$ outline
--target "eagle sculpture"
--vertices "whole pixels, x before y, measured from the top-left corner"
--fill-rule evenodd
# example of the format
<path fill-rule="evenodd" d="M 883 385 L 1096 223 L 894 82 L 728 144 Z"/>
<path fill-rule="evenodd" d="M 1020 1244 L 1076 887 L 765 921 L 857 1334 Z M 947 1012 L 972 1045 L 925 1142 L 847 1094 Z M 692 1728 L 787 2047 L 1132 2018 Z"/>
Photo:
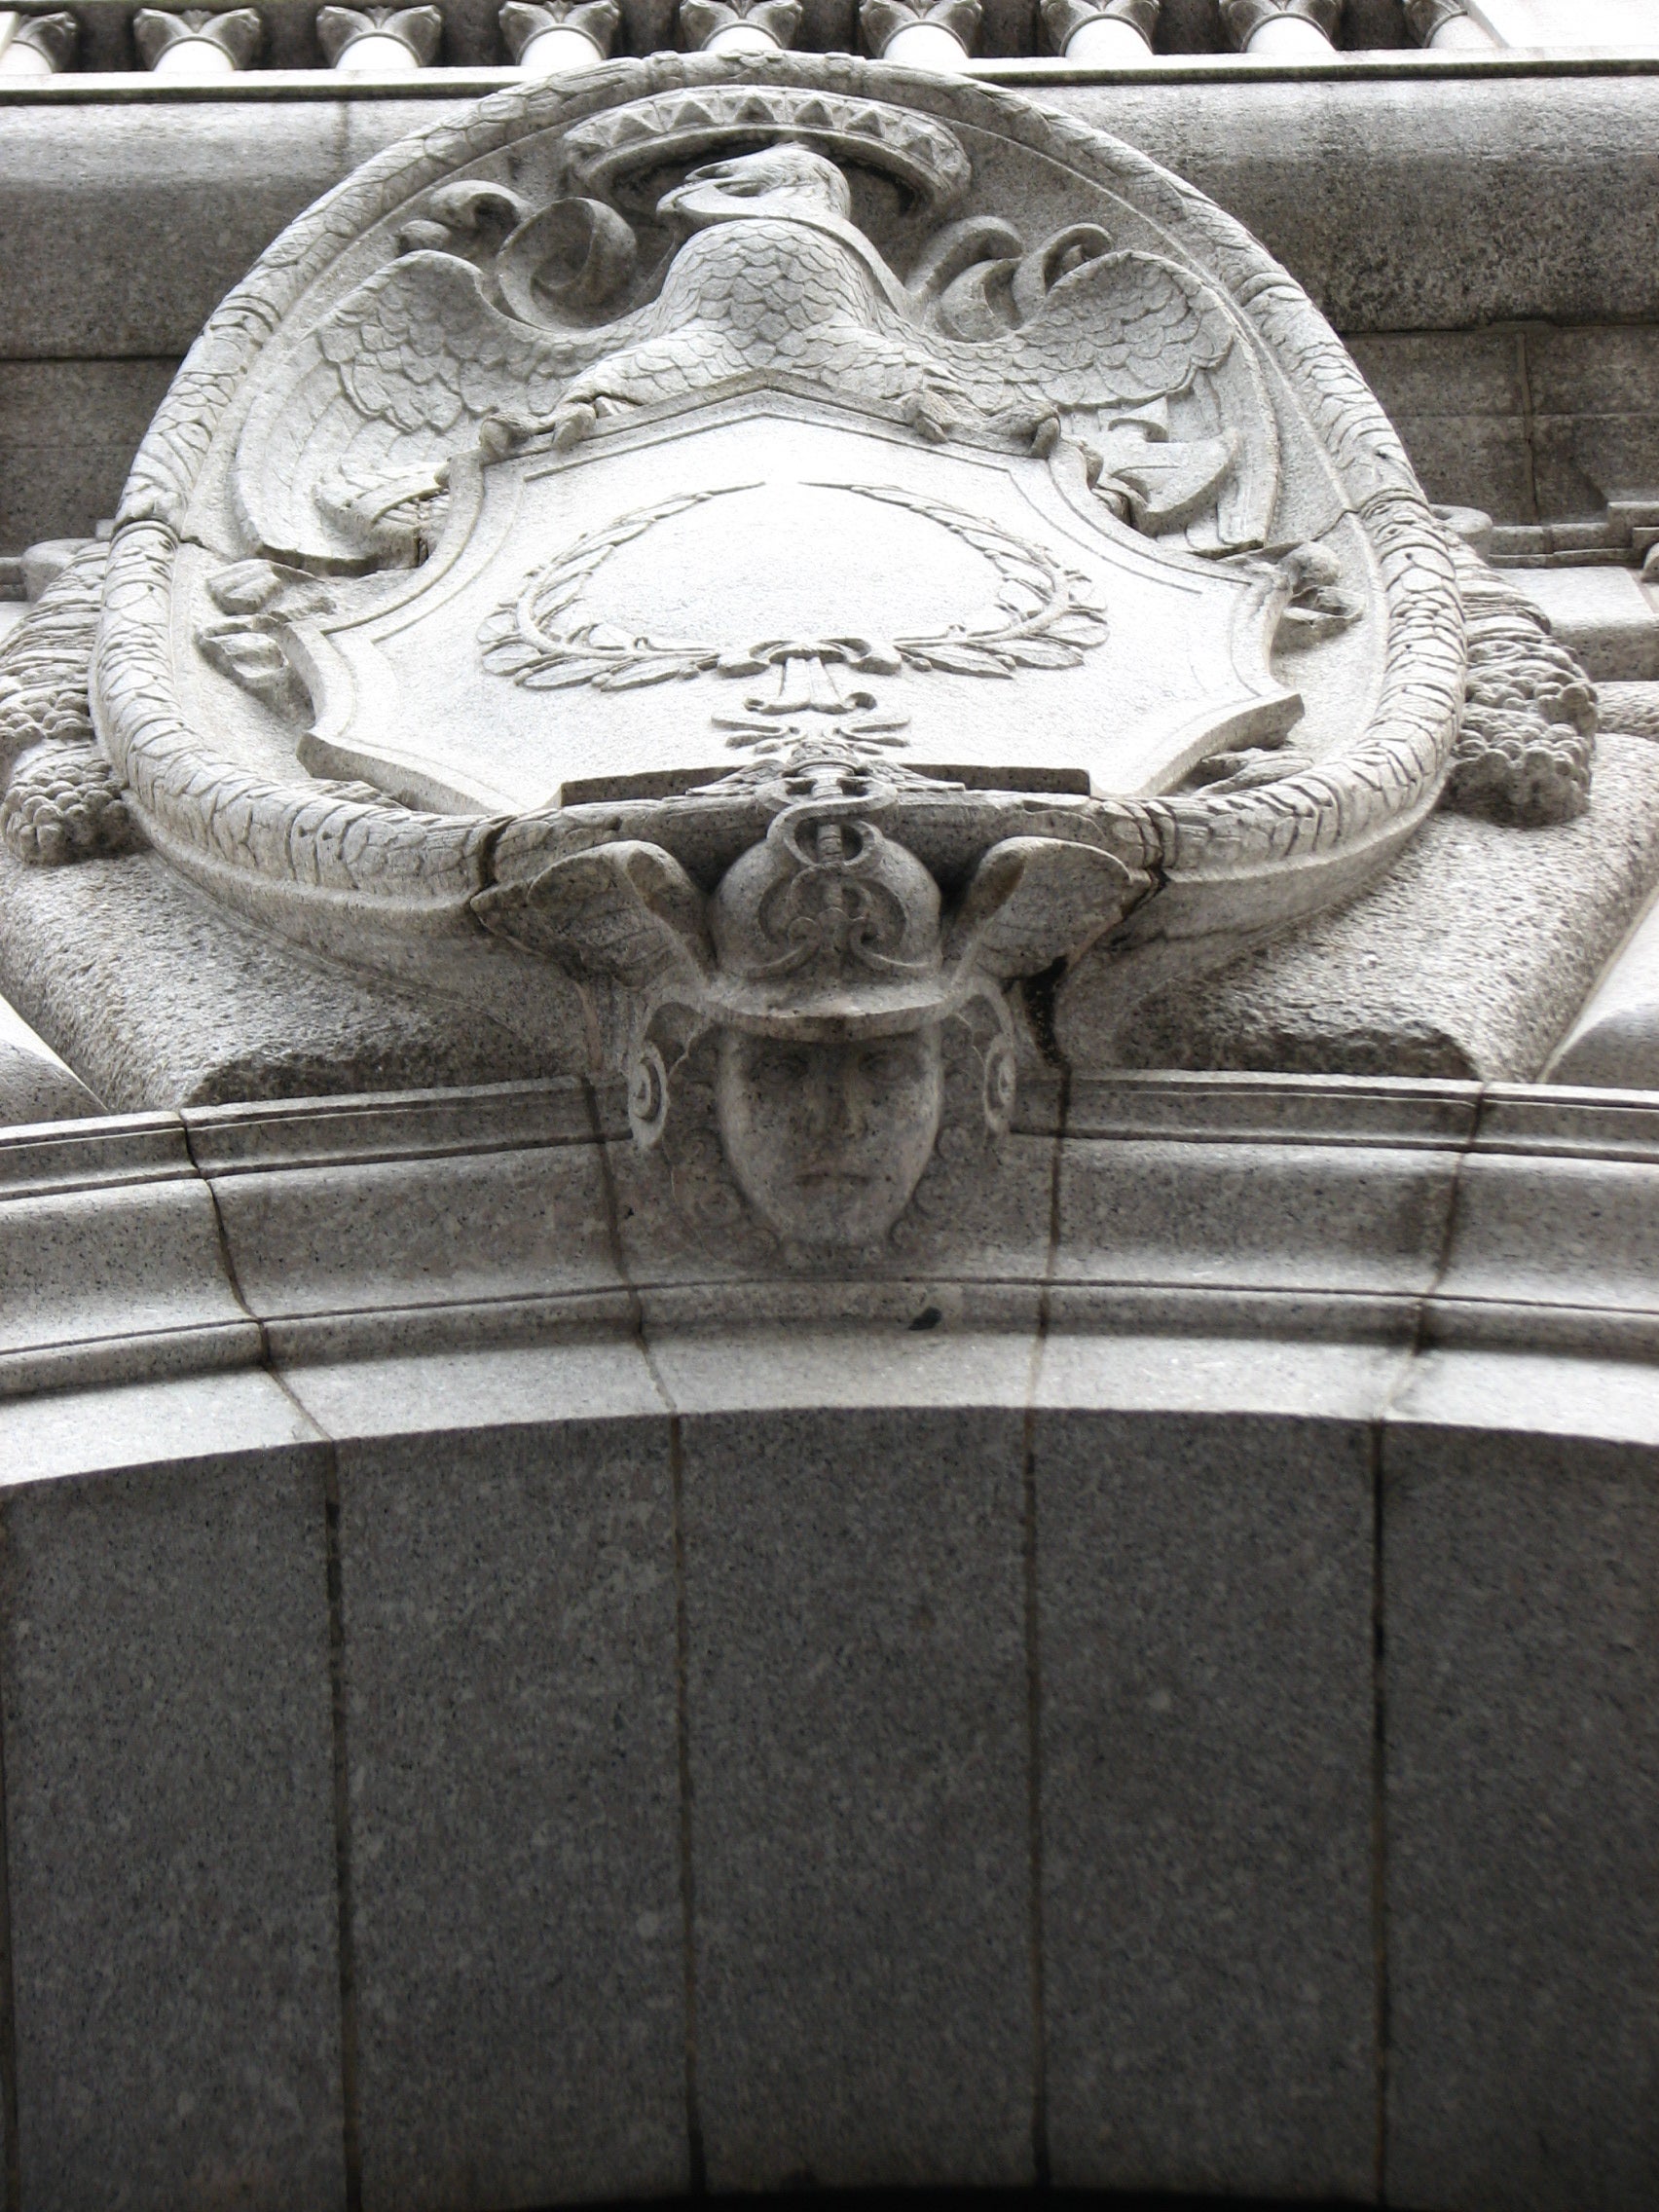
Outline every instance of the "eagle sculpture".
<path fill-rule="evenodd" d="M 671 410 L 756 385 L 825 399 L 904 426 L 923 440 L 964 439 L 1079 453 L 1096 493 L 1124 521 L 1205 554 L 1261 544 L 1277 485 L 1277 436 L 1253 344 L 1221 295 L 1193 271 L 1151 251 L 1118 249 L 1096 225 L 1074 225 L 1029 252 L 1010 225 L 983 215 L 944 226 L 904 283 L 851 218 L 852 193 L 839 166 L 807 145 L 781 143 L 696 168 L 656 203 L 657 220 L 682 236 L 653 297 L 608 322 L 583 327 L 560 315 L 556 296 L 501 280 L 516 261 L 513 238 L 486 264 L 423 242 L 438 226 L 415 224 L 413 248 L 371 276 L 315 325 L 295 372 L 254 405 L 240 442 L 235 490 L 259 551 L 307 566 L 350 571 L 407 559 L 411 519 L 444 498 L 449 462 L 469 450 L 493 459 L 536 436 L 568 449 L 635 410 Z M 625 290 L 634 273 L 633 232 L 613 208 L 586 200 L 542 213 L 576 209 L 589 239 L 587 282 Z"/>

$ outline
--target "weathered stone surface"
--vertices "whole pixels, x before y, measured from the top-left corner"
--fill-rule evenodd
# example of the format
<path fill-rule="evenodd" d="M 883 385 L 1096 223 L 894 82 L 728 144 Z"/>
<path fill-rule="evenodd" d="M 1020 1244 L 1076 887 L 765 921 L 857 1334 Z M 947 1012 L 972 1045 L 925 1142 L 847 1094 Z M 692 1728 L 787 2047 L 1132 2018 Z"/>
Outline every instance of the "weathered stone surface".
<path fill-rule="evenodd" d="M 89 534 L 97 522 L 113 515 L 131 458 L 177 365 L 171 357 L 160 359 L 0 361 L 0 548 L 17 552 L 42 539 Z"/>
<path fill-rule="evenodd" d="M 1659 1089 L 1659 921 L 1650 904 L 1620 948 L 1545 1070 L 1552 1083 L 1637 1089 Z"/>
<path fill-rule="evenodd" d="M 0 1131 L 0 1393 L 26 1392 L 63 1382 L 66 1357 L 82 1382 L 133 1380 L 249 1364 L 258 1354 L 258 1332 L 225 1272 L 213 1200 L 190 1161 L 183 1129 L 174 1122 L 159 1118 L 114 1126 L 100 1121 Z"/>
<path fill-rule="evenodd" d="M 1344 333 L 1475 330 L 1493 322 L 1544 317 L 1581 326 L 1659 322 L 1659 283 L 1650 211 L 1630 181 L 1652 140 L 1659 79 L 1626 72 L 1605 75 L 1187 82 L 1021 86 L 1028 95 L 1124 138 L 1227 206 L 1285 263 Z M 215 303 L 285 223 L 377 150 L 461 110 L 443 98 L 337 98 L 259 103 L 253 113 L 236 101 L 10 108 L 2 232 L 11 249 L 0 293 L 0 359 L 180 357 Z"/>
<path fill-rule="evenodd" d="M 1647 741 L 1605 732 L 1599 738 L 1591 810 L 1576 822 L 1526 832 L 1443 814 L 1430 821 L 1382 883 L 1336 912 L 1136 1014 L 1114 1039 L 1123 1059 L 1131 1065 L 1403 1074 L 1519 1081 L 1534 1079 L 1640 909 L 1659 869 L 1659 749 Z M 1066 988 L 1060 1031 L 1063 1046 L 1081 1065 L 1098 1064 L 1103 1026 L 1117 1016 L 1093 962 Z"/>
<path fill-rule="evenodd" d="M 1061 2186 L 1366 2199 L 1374 2189 L 1377 1998 L 1373 1915 L 1372 1470 L 1365 1423 L 1058 1413 L 1045 1415 L 1034 1433 L 1042 1712 L 1042 1838 L 1048 2126 L 1054 2181 Z M 1071 1389 L 1084 1379 L 1073 1347 Z"/>
<path fill-rule="evenodd" d="M 983 87 L 780 53 L 630 65 L 565 91 L 535 85 L 406 142 L 301 218 L 216 312 L 135 461 L 107 556 L 88 550 L 14 639 L 9 662 L 67 723 L 21 716 L 5 830 L 18 856 L 47 867 L 137 833 L 238 915 L 464 1008 L 495 1007 L 541 1052 L 624 1075 L 641 1148 L 666 1144 L 675 1076 L 711 1040 L 719 1146 L 746 1201 L 785 1245 L 873 1247 L 907 1206 L 944 1118 L 945 1029 L 965 1031 L 982 1093 L 967 1120 L 994 1140 L 1010 1127 L 1021 1040 L 1006 989 L 1109 938 L 1124 968 L 1166 979 L 1165 940 L 1228 945 L 1370 879 L 1430 805 L 1459 727 L 1467 583 L 1383 417 L 1307 298 L 1238 227 L 1131 151 Z M 571 222 L 590 243 L 578 318 L 555 307 Z M 97 619 L 90 727 L 63 661 Z"/>
<path fill-rule="evenodd" d="M 489 1006 L 437 1002 L 305 954 L 273 936 L 238 923 L 148 854 L 56 869 L 25 867 L 0 848 L 0 988 L 112 1110 L 477 1081 L 551 1072 L 562 1059 L 557 1048 L 539 1052 L 503 1025 Z"/>
<path fill-rule="evenodd" d="M 648 1421 L 563 1422 L 354 1440 L 339 1450 L 362 2204 L 368 2212 L 498 2212 L 498 2207 L 673 2193 L 686 2188 L 684 1966 L 676 1727 L 674 1543 L 667 1424 Z"/>
<path fill-rule="evenodd" d="M 1529 2212 L 1645 2211 L 1659 2187 L 1659 2111 L 1653 2096 L 1654 2052 L 1659 2046 L 1659 1903 L 1652 1873 L 1652 1837 L 1659 1815 L 1659 1674 L 1653 1657 L 1653 1578 L 1659 1564 L 1659 1485 L 1651 1440 L 1641 1445 L 1589 1442 L 1570 1433 L 1576 1385 L 1540 1375 L 1547 1413 L 1524 1372 L 1492 1379 L 1490 1431 L 1435 1426 L 1435 1392 L 1424 1390 L 1418 1419 L 1394 1423 L 1385 1442 L 1386 1831 L 1389 2048 L 1385 2180 L 1388 2202 L 1529 2207 Z"/>
<path fill-rule="evenodd" d="M 273 2212 L 339 2212 L 345 2201 L 322 1454 L 314 1442 L 216 1458 L 199 1430 L 191 1464 L 9 1490 L 3 1504 L 7 1563 L 4 1675 L 7 1819 L 21 2185 L 24 2201 L 45 2206 L 110 2204 L 166 2212 L 238 2200 Z"/>
<path fill-rule="evenodd" d="M 0 1125 L 72 1119 L 100 1112 L 100 1102 L 46 1046 L 4 1000 L 0 998 Z"/>
<path fill-rule="evenodd" d="M 1025 1676 L 1021 1585 L 1021 1424 L 1016 1412 L 845 1413 L 828 1433 L 816 1414 L 682 1418 L 688 1718 L 697 1961 L 697 2085 L 710 2181 L 720 2188 L 772 2188 L 809 2176 L 820 2185 L 1013 2185 L 1032 2179 L 1033 2027 L 1029 1946 Z"/>
<path fill-rule="evenodd" d="M 1512 572 L 1507 580 L 1519 587 L 1548 617 L 1554 637 L 1572 650 L 1596 682 L 1653 682 L 1655 706 L 1659 703 L 1659 594 L 1632 569 L 1619 566 L 1589 566 Z M 1608 728 L 1620 728 L 1615 702 L 1604 703 L 1603 719 Z"/>
<path fill-rule="evenodd" d="M 1381 2071 L 1371 1944 L 1381 1939 L 1394 2023 L 1383 2180 L 1402 2203 L 1645 2207 L 1651 2189 L 1653 1727 L 1643 1623 L 1659 1407 L 1651 1358 L 1659 1318 L 1659 1114 L 1651 1100 L 1437 1084 L 1168 1075 L 1074 1084 L 1055 1217 L 968 1282 L 770 1266 L 706 1279 L 642 1327 L 645 1298 L 560 1341 L 525 1308 L 589 1280 L 543 1185 L 522 1179 L 526 1136 L 571 1102 L 561 1087 L 192 1113 L 189 1149 L 224 1205 L 230 1261 L 276 1368 L 0 1403 L 9 1542 L 4 1622 L 25 2204 L 110 2202 L 83 2181 L 107 2157 L 138 2205 L 217 2204 L 277 2085 L 299 2084 L 285 2203 L 345 2163 L 343 2115 L 308 2135 L 315 2072 L 287 1997 L 171 2009 L 200 1959 L 201 1854 L 220 1872 L 212 1930 L 257 1928 L 256 1967 L 292 1956 L 281 1918 L 350 1900 L 364 2201 L 495 2205 L 571 2189 L 679 2187 L 703 2144 L 709 2178 L 1025 2179 L 1036 2169 L 1032 1870 L 1046 1869 L 1043 2112 L 1056 2180 L 1370 2194 Z M 192 1174 L 160 1118 L 28 1136 L 42 1230 Z M 327 1726 L 322 1436 L 333 1441 L 344 1625 L 346 1852 L 255 1827 L 313 1768 Z M 124 1322 L 91 1233 L 66 1264 L 54 1341 L 104 1360 Z M 648 1915 L 689 1868 L 696 2032 L 686 2052 L 683 1955 Z M 353 1277 L 325 1248 L 401 1208 L 430 1229 L 384 1235 Z M 1002 1295 L 1014 1266 L 1051 1281 L 1046 1338 Z M 686 1672 L 673 1621 L 675 1465 L 681 1484 Z M 636 1209 L 629 1267 L 654 1295 L 652 1222 Z M 606 1728 L 621 1709 L 656 1748 L 644 1772 Z M 422 1357 L 361 1357 L 366 1340 L 420 1326 Z M 296 1367 L 282 1346 L 296 1306 L 325 1307 Z M 597 2083 L 581 2067 L 597 2020 L 622 2054 Z M 1041 1831 L 1030 1826 L 1032 1714 L 1042 1730 Z M 513 1191 L 540 1226 L 498 1253 Z M 1371 1573 L 1379 1435 L 1386 1572 Z M 1077 1210 L 1067 1161 L 1088 1152 L 1095 1205 Z M 1370 1639 L 1379 1600 L 1389 1677 L 1377 1702 Z M 1387 1853 L 1369 1825 L 1385 1749 Z M 492 1268 L 497 1349 L 475 1349 Z M 596 1896 L 608 1944 L 562 1900 Z M 88 2017 L 88 1989 L 133 2004 Z"/>

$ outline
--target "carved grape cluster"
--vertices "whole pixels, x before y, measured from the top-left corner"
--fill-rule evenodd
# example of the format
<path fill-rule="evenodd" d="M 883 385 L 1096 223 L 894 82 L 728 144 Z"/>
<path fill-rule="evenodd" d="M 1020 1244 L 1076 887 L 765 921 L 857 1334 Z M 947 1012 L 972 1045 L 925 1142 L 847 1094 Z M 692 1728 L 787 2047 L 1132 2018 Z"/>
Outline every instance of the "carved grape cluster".
<path fill-rule="evenodd" d="M 125 852 L 136 841 L 133 822 L 108 761 L 92 748 L 44 744 L 20 758 L 0 803 L 0 836 L 9 850 L 28 864 L 53 866 L 95 855 Z"/>
<path fill-rule="evenodd" d="M 1468 619 L 1468 668 L 1462 723 L 1445 793 L 1449 807 L 1513 827 L 1533 828 L 1571 821 L 1588 809 L 1598 718 L 1597 693 L 1576 658 L 1550 636 L 1544 617 L 1504 578 L 1459 547 L 1458 577 Z"/>

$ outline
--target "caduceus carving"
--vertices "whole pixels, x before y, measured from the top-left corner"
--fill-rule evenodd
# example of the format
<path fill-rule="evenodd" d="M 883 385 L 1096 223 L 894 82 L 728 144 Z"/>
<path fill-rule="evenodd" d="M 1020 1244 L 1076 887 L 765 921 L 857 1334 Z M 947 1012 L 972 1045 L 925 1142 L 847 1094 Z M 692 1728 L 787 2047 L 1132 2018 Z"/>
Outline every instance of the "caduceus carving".
<path fill-rule="evenodd" d="M 981 214 L 938 229 L 903 282 L 851 218 L 852 193 L 837 164 L 807 145 L 785 142 L 694 168 L 657 203 L 656 217 L 679 239 L 653 298 L 595 327 L 593 311 L 639 289 L 634 232 L 617 210 L 597 200 L 565 200 L 534 213 L 497 188 L 471 187 L 448 218 L 469 254 L 433 245 L 451 234 L 432 220 L 410 225 L 411 248 L 335 306 L 311 334 L 297 376 L 256 405 L 241 442 L 237 478 L 243 510 L 266 552 L 302 563 L 357 566 L 400 558 L 413 504 L 442 497 L 449 461 L 471 448 L 496 456 L 532 436 L 574 446 L 611 417 L 705 397 L 755 380 L 835 399 L 937 441 L 956 435 L 1080 451 L 1094 488 L 1126 521 L 1212 552 L 1260 542 L 1277 481 L 1276 436 L 1251 342 L 1219 293 L 1191 271 L 1153 252 L 1118 249 L 1095 224 L 1071 225 L 1029 251 L 1010 224 Z M 536 257 L 577 263 L 574 278 L 537 280 Z M 500 245 L 477 253 L 492 218 Z"/>

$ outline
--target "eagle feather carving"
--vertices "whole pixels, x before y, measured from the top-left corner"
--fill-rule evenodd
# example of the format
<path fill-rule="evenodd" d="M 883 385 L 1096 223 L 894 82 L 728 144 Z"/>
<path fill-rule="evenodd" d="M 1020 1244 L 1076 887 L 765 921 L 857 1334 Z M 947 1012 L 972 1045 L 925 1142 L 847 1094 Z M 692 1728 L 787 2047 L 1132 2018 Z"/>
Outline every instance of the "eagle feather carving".
<path fill-rule="evenodd" d="M 835 164 L 804 146 L 783 144 L 695 170 L 659 203 L 658 216 L 687 230 L 654 298 L 598 328 L 531 321 L 494 302 L 489 273 L 459 254 L 422 246 L 377 272 L 321 318 L 296 365 L 254 405 L 240 442 L 237 474 L 242 519 L 267 554 L 343 568 L 385 560 L 412 504 L 442 498 L 448 462 L 481 446 L 487 458 L 534 435 L 571 445 L 609 417 L 714 395 L 743 378 L 820 393 L 940 440 L 956 434 L 1079 445 L 1098 490 L 1125 519 L 1212 552 L 1262 541 L 1277 480 L 1276 435 L 1252 345 L 1223 298 L 1195 273 L 1154 253 L 1118 249 L 1092 225 L 1060 234 L 1036 252 L 981 250 L 1017 243 L 1005 224 L 954 225 L 969 236 L 930 251 L 921 279 L 906 288 L 850 218 L 850 190 Z"/>

